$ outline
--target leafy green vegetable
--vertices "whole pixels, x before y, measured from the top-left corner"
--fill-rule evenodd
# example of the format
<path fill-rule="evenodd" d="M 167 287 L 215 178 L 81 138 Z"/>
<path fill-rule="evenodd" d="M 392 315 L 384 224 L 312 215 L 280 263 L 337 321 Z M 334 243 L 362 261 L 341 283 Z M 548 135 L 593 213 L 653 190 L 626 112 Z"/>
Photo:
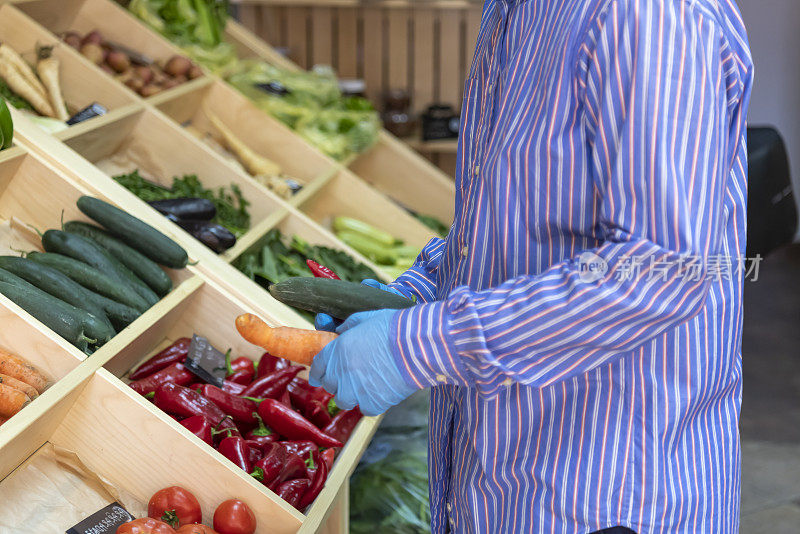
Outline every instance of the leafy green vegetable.
<path fill-rule="evenodd" d="M 245 233 L 250 228 L 250 216 L 247 210 L 249 203 L 243 196 L 237 184 L 231 184 L 229 189 L 221 187 L 215 191 L 205 188 L 196 175 L 185 175 L 181 177 L 173 177 L 172 187 L 168 188 L 144 179 L 137 170 L 129 174 L 114 176 L 115 180 L 138 197 L 147 202 L 158 200 L 184 198 L 202 198 L 210 200 L 215 204 L 217 212 L 215 217 L 212 221 L 228 229 L 238 237 Z"/>
<path fill-rule="evenodd" d="M 439 235 L 444 238 L 448 235 L 450 228 L 438 219 L 434 217 L 426 215 L 416 213 L 412 213 L 412 215 L 429 228 L 435 231 Z"/>
<path fill-rule="evenodd" d="M 35 112 L 34 108 L 28 101 L 21 97 L 11 90 L 4 80 L 0 79 L 0 97 L 4 99 L 9 104 L 15 108 L 27 110 Z"/>
<path fill-rule="evenodd" d="M 293 71 L 277 67 L 258 60 L 242 60 L 225 72 L 226 79 L 261 108 L 297 131 L 301 136 L 333 158 L 341 160 L 367 149 L 376 141 L 380 126 L 378 115 L 369 101 L 359 97 L 342 97 L 334 71 L 328 68 L 317 68 L 312 71 Z M 289 93 L 281 96 L 263 91 L 256 85 L 279 82 Z"/>
<path fill-rule="evenodd" d="M 225 0 L 131 0 L 128 7 L 131 12 L 150 26 L 178 44 L 195 44 L 210 48 L 219 45 L 222 41 L 223 34 L 228 15 L 229 2 Z"/>
<path fill-rule="evenodd" d="M 379 461 L 368 465 L 360 465 L 351 479 L 350 514 L 351 518 L 350 531 L 354 534 L 371 534 L 375 532 L 391 532 L 395 534 L 422 534 L 430 532 L 430 513 L 428 488 L 427 457 L 424 450 L 406 451 L 395 450 Z"/>

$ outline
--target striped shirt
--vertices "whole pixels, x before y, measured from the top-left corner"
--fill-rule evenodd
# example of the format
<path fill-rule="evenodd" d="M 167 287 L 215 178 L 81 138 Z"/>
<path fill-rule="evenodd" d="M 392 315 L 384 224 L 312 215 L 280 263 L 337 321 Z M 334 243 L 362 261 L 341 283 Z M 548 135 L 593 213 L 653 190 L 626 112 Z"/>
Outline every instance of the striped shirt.
<path fill-rule="evenodd" d="M 395 355 L 409 383 L 432 388 L 430 415 L 430 492 L 433 532 L 589 532 L 621 524 L 639 532 L 734 533 L 738 528 L 740 454 L 737 425 L 741 398 L 741 296 L 745 273 L 737 266 L 745 245 L 746 173 L 745 119 L 753 71 L 744 27 L 733 0 L 488 0 L 484 9 L 476 54 L 465 86 L 458 156 L 455 219 L 447 239 L 429 242 L 413 268 L 394 283 L 424 302 L 398 314 L 391 334 L 396 337 Z"/>

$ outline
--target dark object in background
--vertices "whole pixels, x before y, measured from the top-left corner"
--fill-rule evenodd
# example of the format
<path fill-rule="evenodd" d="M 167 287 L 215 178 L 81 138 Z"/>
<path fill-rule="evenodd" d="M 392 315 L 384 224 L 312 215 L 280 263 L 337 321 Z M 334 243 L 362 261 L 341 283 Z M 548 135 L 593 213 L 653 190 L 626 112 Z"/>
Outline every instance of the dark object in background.
<path fill-rule="evenodd" d="M 103 115 L 107 113 L 107 109 L 103 106 L 97 103 L 93 103 L 71 117 L 66 122 L 66 124 L 71 126 L 95 117 Z"/>
<path fill-rule="evenodd" d="M 455 111 L 452 106 L 448 105 L 435 104 L 428 107 L 427 111 L 422 116 L 422 136 L 424 141 L 457 138 L 459 133 L 459 126 L 460 120 L 459 116 Z"/>
<path fill-rule="evenodd" d="M 398 137 L 407 137 L 411 135 L 415 129 L 416 123 L 413 116 L 410 111 L 410 106 L 411 100 L 407 90 L 395 89 L 388 91 L 384 97 L 384 111 L 382 114 L 382 119 L 384 126 L 389 132 Z"/>
<path fill-rule="evenodd" d="M 798 227 L 797 210 L 793 193 L 787 152 L 783 140 L 776 129 L 769 127 L 760 127 L 747 129 L 748 162 L 747 257 L 752 258 L 758 255 L 765 256 L 778 247 L 792 242 Z"/>
<path fill-rule="evenodd" d="M 151 201 L 148 204 L 164 215 L 171 215 L 179 219 L 211 221 L 216 215 L 216 206 L 210 200 L 202 198 L 179 198 L 175 199 L 167 199 Z"/>
<path fill-rule="evenodd" d="M 187 220 L 178 218 L 172 215 L 167 215 L 167 218 L 177 224 L 191 235 L 216 253 L 220 254 L 233 247 L 236 242 L 236 238 L 234 234 L 221 225 L 210 222 L 206 220 Z"/>

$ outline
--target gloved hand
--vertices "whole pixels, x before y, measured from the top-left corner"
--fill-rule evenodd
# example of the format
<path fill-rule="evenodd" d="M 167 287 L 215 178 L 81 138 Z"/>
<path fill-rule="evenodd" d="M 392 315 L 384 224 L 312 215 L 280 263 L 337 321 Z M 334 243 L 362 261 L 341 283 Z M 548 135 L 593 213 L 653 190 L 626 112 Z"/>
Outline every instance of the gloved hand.
<path fill-rule="evenodd" d="M 315 327 L 317 330 L 333 332 L 335 331 L 340 322 L 329 315 L 322 313 L 320 313 L 315 316 Z M 398 290 L 373 279 L 366 279 L 361 282 L 364 285 L 382 290 L 402 296 L 405 296 Z"/>
<path fill-rule="evenodd" d="M 312 386 L 321 387 L 335 395 L 336 405 L 343 409 L 350 409 L 357 405 L 365 415 L 379 415 L 409 396 L 419 388 L 407 383 L 400 372 L 393 356 L 390 329 L 397 310 L 380 310 L 354 314 L 335 330 L 340 335 L 315 356 L 309 375 L 309 382 Z"/>

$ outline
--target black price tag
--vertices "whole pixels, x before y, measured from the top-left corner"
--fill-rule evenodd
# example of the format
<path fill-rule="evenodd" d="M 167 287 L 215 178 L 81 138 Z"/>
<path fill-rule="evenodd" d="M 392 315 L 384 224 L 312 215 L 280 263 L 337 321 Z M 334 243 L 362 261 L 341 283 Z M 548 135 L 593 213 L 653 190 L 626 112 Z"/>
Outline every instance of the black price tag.
<path fill-rule="evenodd" d="M 136 519 L 118 503 L 114 502 L 86 518 L 68 530 L 67 529 L 66 534 L 114 534 L 119 526 L 134 519 Z"/>

